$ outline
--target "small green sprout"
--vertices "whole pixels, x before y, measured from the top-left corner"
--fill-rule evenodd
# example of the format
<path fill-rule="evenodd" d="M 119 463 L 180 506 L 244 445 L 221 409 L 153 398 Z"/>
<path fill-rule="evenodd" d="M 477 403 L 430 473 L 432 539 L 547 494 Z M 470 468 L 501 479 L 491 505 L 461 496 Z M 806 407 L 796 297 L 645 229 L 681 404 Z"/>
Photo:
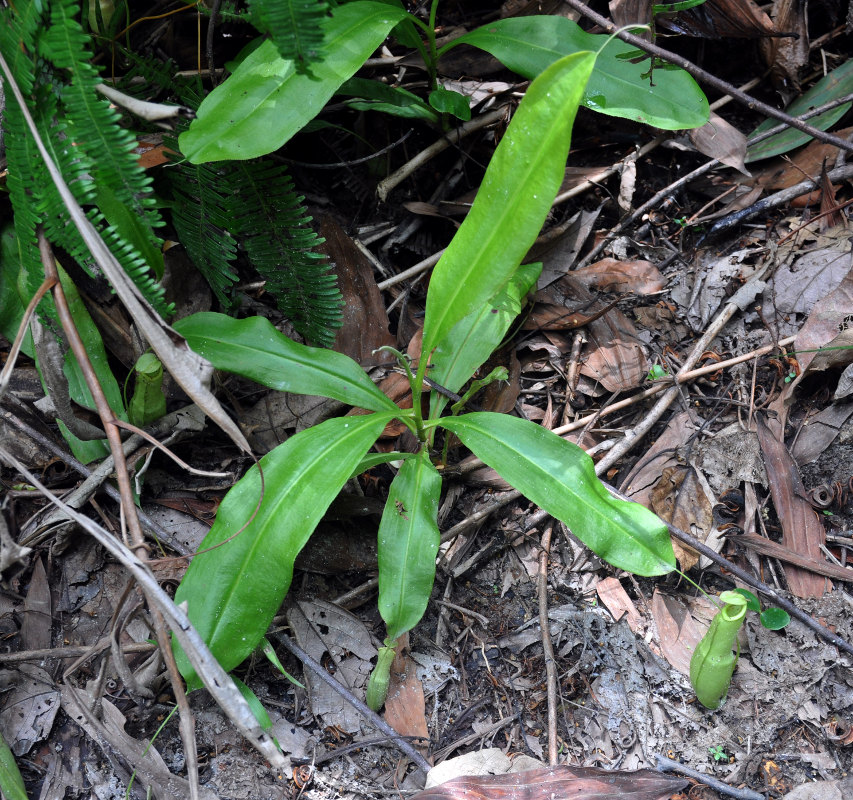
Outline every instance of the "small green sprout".
<path fill-rule="evenodd" d="M 723 760 L 728 760 L 728 756 L 721 744 L 716 746 L 709 747 L 709 752 L 716 762 Z"/>
<path fill-rule="evenodd" d="M 656 364 L 651 367 L 647 376 L 646 375 L 646 380 L 652 381 L 661 379 L 669 376 L 669 374 L 665 368 L 660 365 Z"/>

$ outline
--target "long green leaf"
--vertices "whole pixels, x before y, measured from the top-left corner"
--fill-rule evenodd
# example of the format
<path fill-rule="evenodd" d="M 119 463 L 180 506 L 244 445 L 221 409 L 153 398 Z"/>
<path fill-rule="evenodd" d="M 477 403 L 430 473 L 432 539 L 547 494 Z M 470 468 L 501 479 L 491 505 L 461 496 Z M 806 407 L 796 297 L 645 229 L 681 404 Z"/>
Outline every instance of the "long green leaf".
<path fill-rule="evenodd" d="M 471 209 L 433 272 L 428 292 L 422 352 L 429 353 L 460 320 L 487 302 L 512 276 L 538 234 L 562 181 L 570 143 L 572 127 L 582 92 L 595 62 L 594 53 L 577 53 L 561 59 L 549 67 L 531 84 L 493 156 Z"/>
<path fill-rule="evenodd" d="M 7 800 L 28 800 L 25 786 L 11 749 L 2 737 L 0 737 L 0 789 Z"/>
<path fill-rule="evenodd" d="M 174 328 L 186 338 L 191 349 L 208 359 L 215 368 L 241 375 L 273 389 L 295 393 L 325 396 L 358 407 L 376 411 L 399 411 L 396 405 L 378 389 L 359 365 L 344 354 L 319 348 L 313 348 L 295 342 L 280 332 L 266 318 L 256 317 L 239 320 L 213 312 L 202 312 L 176 322 Z"/>
<path fill-rule="evenodd" d="M 429 375 L 435 382 L 456 393 L 471 376 L 489 357 L 499 344 L 510 325 L 520 312 L 522 300 L 536 283 L 542 268 L 541 263 L 521 266 L 509 281 L 489 302 L 459 321 L 436 347 L 431 360 L 432 366 Z M 448 402 L 448 398 L 433 391 L 430 398 L 430 418 L 437 418 Z"/>
<path fill-rule="evenodd" d="M 853 59 L 849 59 L 822 78 L 784 110 L 792 116 L 798 117 L 805 112 L 853 92 Z M 788 129 L 748 148 L 745 160 L 747 163 L 785 153 L 811 140 L 812 137 L 793 128 Z M 845 103 L 808 120 L 809 124 L 821 130 L 827 130 L 845 115 L 853 104 Z M 768 119 L 754 130 L 748 137 L 752 138 L 776 126 L 779 121 L 772 119 Z"/>
<path fill-rule="evenodd" d="M 667 528 L 654 514 L 639 504 L 622 501 L 612 497 L 596 477 L 591 459 L 580 448 L 532 422 L 515 417 L 487 412 L 480 412 L 441 420 L 442 426 L 451 431 L 484 462 L 491 467 L 532 501 L 567 525 L 576 536 L 601 557 L 616 567 L 645 576 L 664 574 L 675 568 L 675 559 Z"/>
<path fill-rule="evenodd" d="M 188 616 L 224 669 L 231 670 L 240 663 L 257 647 L 285 596 L 291 582 L 294 560 L 365 452 L 378 437 L 393 414 L 374 414 L 362 417 L 332 419 L 294 435 L 260 461 L 263 474 L 263 500 L 255 517 L 247 523 L 261 496 L 261 483 L 257 466 L 252 468 L 228 493 L 221 503 L 215 522 L 199 549 L 203 551 L 193 560 L 175 595 L 176 603 L 186 602 Z M 177 662 L 191 690 L 202 685 L 181 648 L 175 646 Z"/>
<path fill-rule="evenodd" d="M 492 54 L 509 68 L 528 78 L 534 78 L 556 60 L 568 54 L 581 51 L 599 52 L 595 67 L 583 94 L 582 105 L 604 114 L 626 118 L 669 130 L 698 127 L 708 122 L 709 110 L 707 98 L 692 77 L 682 69 L 658 68 L 649 77 L 649 61 L 631 58 L 637 49 L 614 38 L 586 33 L 574 22 L 563 17 L 536 15 L 499 20 L 477 29 L 453 41 L 452 47 L 462 43 L 473 45 Z"/>
<path fill-rule="evenodd" d="M 427 605 L 435 578 L 435 561 L 440 539 L 437 521 L 438 505 L 441 487 L 441 477 L 431 462 L 426 451 L 422 451 L 418 456 L 405 461 L 389 489 L 389 495 L 380 524 L 378 538 L 378 554 L 379 610 L 386 624 L 388 638 L 393 640 L 415 626 L 422 617 Z"/>
<path fill-rule="evenodd" d="M 232 75 L 202 102 L 197 117 L 178 141 L 182 152 L 193 163 L 232 159 L 250 159 L 275 151 L 319 113 L 338 87 L 354 74 L 386 37 L 389 31 L 406 16 L 402 9 L 372 0 L 358 0 L 335 9 L 332 16 L 324 21 L 324 58 L 311 64 L 311 75 L 298 73 L 293 61 L 282 59 L 271 40 L 265 41 L 240 64 Z"/>

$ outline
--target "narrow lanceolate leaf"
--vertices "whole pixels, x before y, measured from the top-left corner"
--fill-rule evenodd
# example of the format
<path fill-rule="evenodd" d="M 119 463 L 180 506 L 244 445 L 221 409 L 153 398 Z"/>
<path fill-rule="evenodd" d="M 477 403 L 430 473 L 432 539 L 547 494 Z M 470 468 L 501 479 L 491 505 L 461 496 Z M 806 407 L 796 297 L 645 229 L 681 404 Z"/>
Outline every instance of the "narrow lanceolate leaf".
<path fill-rule="evenodd" d="M 401 8 L 369 0 L 359 0 L 336 8 L 331 17 L 323 20 L 324 58 L 311 63 L 311 74 L 299 73 L 294 62 L 282 58 L 271 40 L 265 41 L 240 64 L 231 76 L 204 100 L 193 123 L 179 138 L 180 150 L 193 164 L 219 160 L 255 158 L 275 151 L 319 113 L 336 89 L 355 73 L 386 37 L 391 28 L 406 16 Z"/>
<path fill-rule="evenodd" d="M 853 60 L 848 60 L 819 80 L 816 84 L 795 100 L 785 109 L 786 113 L 796 117 L 824 104 L 848 95 L 853 89 Z M 793 128 L 788 128 L 781 132 L 748 148 L 746 159 L 747 163 L 785 153 L 809 141 L 812 137 Z M 848 102 L 807 120 L 810 125 L 821 130 L 828 130 L 850 110 L 852 104 Z M 776 126 L 778 121 L 769 119 L 760 125 L 748 136 L 751 139 Z"/>
<path fill-rule="evenodd" d="M 379 610 L 386 624 L 388 640 L 393 640 L 415 626 L 425 611 L 435 578 L 435 561 L 440 538 L 437 522 L 438 505 L 442 479 L 429 459 L 427 452 L 422 451 L 418 456 L 405 461 L 390 487 L 388 500 L 381 520 L 378 539 L 379 595 Z"/>
<path fill-rule="evenodd" d="M 536 424 L 519 418 L 487 412 L 480 412 L 442 420 L 442 426 L 451 431 L 484 462 L 535 503 L 568 526 L 574 534 L 597 554 L 614 566 L 644 576 L 663 574 L 675 568 L 675 559 L 667 528 L 661 520 L 643 506 L 613 498 L 595 475 L 592 460 L 578 447 Z"/>
<path fill-rule="evenodd" d="M 469 214 L 433 271 L 428 292 L 422 352 L 429 353 L 460 320 L 487 302 L 512 276 L 538 234 L 562 181 L 570 143 L 571 130 L 583 90 L 595 62 L 594 53 L 577 53 L 553 63 L 529 87 L 490 163 Z"/>
<path fill-rule="evenodd" d="M 399 411 L 396 405 L 380 391 L 359 365 L 346 355 L 334 351 L 309 347 L 293 341 L 279 331 L 265 318 L 255 317 L 239 320 L 213 312 L 202 312 L 177 321 L 176 328 L 195 352 L 209 360 L 215 368 L 243 376 L 271 388 L 295 393 L 325 396 L 361 408 L 377 411 Z"/>
<path fill-rule="evenodd" d="M 510 325 L 520 312 L 523 299 L 535 284 L 542 269 L 541 263 L 521 266 L 504 287 L 485 304 L 459 321 L 436 347 L 432 357 L 429 378 L 453 392 L 457 392 L 498 346 Z M 430 418 L 437 418 L 449 400 L 438 392 L 432 392 L 430 399 Z"/>
<path fill-rule="evenodd" d="M 259 644 L 290 586 L 294 560 L 365 452 L 371 447 L 393 415 L 386 413 L 354 418 L 335 418 L 296 434 L 262 459 L 263 488 L 256 465 L 225 495 L 213 526 L 199 548 L 201 552 L 193 560 L 176 593 L 176 603 L 187 603 L 187 615 L 223 668 L 229 671 L 243 661 Z M 190 689 L 199 688 L 201 684 L 183 651 L 176 645 L 176 659 Z M 250 521 L 263 491 L 263 503 Z"/>

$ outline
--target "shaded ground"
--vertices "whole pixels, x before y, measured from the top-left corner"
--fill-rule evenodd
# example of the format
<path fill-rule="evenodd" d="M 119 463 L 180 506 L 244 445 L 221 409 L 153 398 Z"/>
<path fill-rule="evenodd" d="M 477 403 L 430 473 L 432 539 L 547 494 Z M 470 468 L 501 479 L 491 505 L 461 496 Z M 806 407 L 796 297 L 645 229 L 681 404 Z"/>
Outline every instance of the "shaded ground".
<path fill-rule="evenodd" d="M 847 374 L 853 281 L 846 209 L 803 228 L 803 224 L 847 200 L 850 185 L 842 179 L 811 209 L 786 203 L 711 237 L 712 216 L 744 207 L 836 161 L 837 151 L 814 148 L 794 166 L 780 160 L 749 164 L 750 178 L 722 165 L 663 197 L 593 257 L 594 249 L 630 210 L 719 152 L 700 154 L 685 136 L 645 152 L 636 162 L 636 180 L 623 164 L 654 138 L 650 129 L 580 111 L 565 190 L 597 180 L 556 207 L 533 256 L 545 263 L 544 279 L 519 328 L 494 359 L 510 370 L 510 381 L 476 398 L 481 406 L 538 420 L 605 460 L 648 418 L 657 399 L 686 361 L 709 370 L 687 377 L 636 447 L 619 456 L 602 477 L 774 588 L 847 642 L 853 641 L 853 611 L 844 575 L 853 527 L 853 411 Z M 548 762 L 548 728 L 555 729 L 563 762 L 619 770 L 655 767 L 658 753 L 726 783 L 777 798 L 806 783 L 844 779 L 853 767 L 853 679 L 848 656 L 796 619 L 783 631 L 766 631 L 751 614 L 740 643 L 741 660 L 726 704 L 712 713 L 698 705 L 686 675 L 689 656 L 713 613 L 692 585 L 676 577 L 637 579 L 602 564 L 561 525 L 542 520 L 522 497 L 505 503 L 508 486 L 459 447 L 452 451 L 439 519 L 441 531 L 457 531 L 442 549 L 432 602 L 399 668 L 409 676 L 394 686 L 384 716 L 434 763 L 487 747 Z M 155 659 L 145 609 L 122 567 L 73 527 L 41 529 L 45 504 L 12 470 L 3 468 L 4 514 L 12 536 L 34 550 L 3 573 L 2 733 L 14 748 L 32 798 L 122 798 L 133 769 L 140 769 L 133 796 L 189 796 L 168 774 L 184 775 L 185 761 L 168 682 Z M 425 281 L 380 284 L 447 245 L 493 151 L 495 134 L 486 130 L 439 156 L 379 205 L 374 184 L 436 139 L 436 131 L 384 116 L 331 108 L 327 120 L 353 127 L 379 147 L 411 135 L 381 160 L 358 163 L 362 146 L 333 127 L 295 139 L 282 154 L 315 210 L 351 314 L 336 346 L 366 362 L 377 339 L 406 350 L 421 324 Z M 421 789 L 422 778 L 388 741 L 281 647 L 270 634 L 285 668 L 307 686 L 297 688 L 259 656 L 236 671 L 262 702 L 295 773 L 277 773 L 245 742 L 203 691 L 191 695 L 204 796 L 225 798 L 378 797 Z M 297 563 L 298 572 L 276 625 L 360 694 L 383 630 L 375 604 L 375 531 L 392 471 L 381 466 L 348 486 Z M 147 469 L 141 507 L 165 530 L 164 553 L 191 553 L 202 539 L 220 499 L 248 465 L 216 431 L 190 428 L 173 447 L 191 464 L 228 472 L 226 480 L 188 476 L 156 454 Z M 4 440 L 57 493 L 80 483 L 52 421 L 32 407 L 42 393 L 32 364 L 22 358 L 3 406 Z M 219 387 L 258 453 L 342 409 L 321 399 L 287 396 L 223 375 Z M 754 75 L 760 58 L 755 43 L 677 38 L 675 46 L 738 85 Z M 833 67 L 850 48 L 837 9 L 827 2 L 814 9 L 810 39 L 823 36 Z M 216 304 L 187 261 L 172 262 L 174 299 L 196 310 Z M 469 52 L 451 73 L 505 81 L 496 96 L 514 106 L 515 77 Z M 680 564 L 711 595 L 732 586 L 729 570 L 681 551 Z M 539 601 L 545 601 L 557 672 L 557 707 L 549 719 Z M 241 308 L 285 324 L 257 286 L 246 287 Z M 100 719 L 87 720 L 68 686 L 102 698 Z M 118 527 L 116 505 L 101 491 L 86 511 Z M 164 559 L 153 567 L 167 589 L 179 582 L 184 564 Z M 730 106 L 720 113 L 743 132 L 762 120 Z M 447 8 L 444 26 L 478 24 L 479 12 Z M 106 656 L 113 627 L 119 630 L 128 672 Z M 697 353 L 697 344 L 737 295 L 740 306 Z M 546 592 L 537 588 L 544 533 L 551 530 Z M 706 800 L 725 796 L 694 779 L 681 797 Z M 172 33 L 181 47 L 194 46 L 194 33 L 178 25 Z M 778 106 L 777 90 L 765 82 L 751 91 Z M 397 379 L 386 363 L 373 376 L 385 388 Z M 394 436 L 387 449 L 411 447 L 405 436 Z M 172 391 L 169 411 L 183 407 L 181 393 Z M 332 171 L 304 164 L 351 162 Z M 401 67 L 390 64 L 371 69 L 388 76 Z M 355 238 L 370 250 L 372 262 L 352 244 Z M 750 353 L 740 364 L 715 365 Z M 597 177 L 618 162 L 614 176 Z"/>

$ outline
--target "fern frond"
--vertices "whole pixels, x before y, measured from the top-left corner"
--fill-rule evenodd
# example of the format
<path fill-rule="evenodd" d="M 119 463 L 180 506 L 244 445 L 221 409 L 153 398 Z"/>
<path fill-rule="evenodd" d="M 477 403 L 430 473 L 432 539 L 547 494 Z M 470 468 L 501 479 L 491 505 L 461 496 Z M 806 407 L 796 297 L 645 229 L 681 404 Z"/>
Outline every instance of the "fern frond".
<path fill-rule="evenodd" d="M 37 247 L 36 230 L 42 220 L 36 208 L 35 189 L 50 182 L 42 159 L 35 146 L 18 105 L 7 90 L 6 105 L 2 116 L 7 163 L 7 187 L 15 212 L 13 220 L 21 268 L 25 272 L 28 295 L 34 294 L 43 277 L 43 271 Z M 43 6 L 33 0 L 23 0 L 13 13 L 11 8 L 0 9 L 0 50 L 24 96 L 31 95 L 35 82 L 35 66 L 32 54 L 35 49 L 35 38 L 43 23 Z"/>
<path fill-rule="evenodd" d="M 75 0 L 52 0 L 50 25 L 39 39 L 39 50 L 60 70 L 68 70 L 69 78 L 62 87 L 61 96 L 69 133 L 77 144 L 82 143 L 88 153 L 92 154 L 92 180 L 106 186 L 149 227 L 152 245 L 160 243 L 153 230 L 163 224 L 155 206 L 156 202 L 151 191 L 151 179 L 140 166 L 132 151 L 137 145 L 132 134 L 121 127 L 119 114 L 96 92 L 95 87 L 102 79 L 90 62 L 89 38 L 77 20 L 79 9 Z"/>
<path fill-rule="evenodd" d="M 184 246 L 191 259 L 210 285 L 219 302 L 229 308 L 233 303 L 227 291 L 239 279 L 231 266 L 236 257 L 236 243 L 229 231 L 231 217 L 228 210 L 229 200 L 220 190 L 223 184 L 221 168 L 215 168 L 208 164 L 193 165 L 187 162 L 179 162 L 168 172 L 174 195 L 172 220 L 180 241 Z"/>
<path fill-rule="evenodd" d="M 38 249 L 36 229 L 43 220 L 36 207 L 28 176 L 41 175 L 41 186 L 50 181 L 40 155 L 36 149 L 17 103 L 12 101 L 7 104 L 3 117 L 5 136 L 7 164 L 7 187 L 14 210 L 13 221 L 21 268 L 24 272 L 27 295 L 32 298 L 44 276 Z"/>
<path fill-rule="evenodd" d="M 329 0 L 250 0 L 249 6 L 258 28 L 268 33 L 282 58 L 294 61 L 298 72 L 310 73 L 310 64 L 318 59 L 322 52 L 324 38 L 321 23 L 329 11 Z"/>
<path fill-rule="evenodd" d="M 316 252 L 315 247 L 323 242 L 310 226 L 311 219 L 284 168 L 268 160 L 233 162 L 235 196 L 240 202 L 234 204 L 234 234 L 240 241 L 252 265 L 267 282 L 266 289 L 275 299 L 278 306 L 303 336 L 319 345 L 330 346 L 334 339 L 336 329 L 342 325 L 342 299 L 335 276 L 325 255 Z"/>
<path fill-rule="evenodd" d="M 0 9 L 0 50 L 8 64 L 22 93 L 26 97 L 31 93 L 35 80 L 33 57 L 35 50 L 35 39 L 44 22 L 44 5 L 36 0 L 23 0 L 15 5 L 15 10 L 9 7 Z M 7 102 L 7 106 L 13 104 L 10 98 Z"/>
<path fill-rule="evenodd" d="M 119 59 L 126 67 L 121 78 L 116 85 L 118 89 L 128 95 L 145 99 L 150 99 L 149 95 L 152 89 L 162 90 L 171 89 L 172 85 L 176 80 L 174 73 L 176 68 L 173 61 L 160 59 L 140 54 L 132 50 L 116 45 Z"/>

